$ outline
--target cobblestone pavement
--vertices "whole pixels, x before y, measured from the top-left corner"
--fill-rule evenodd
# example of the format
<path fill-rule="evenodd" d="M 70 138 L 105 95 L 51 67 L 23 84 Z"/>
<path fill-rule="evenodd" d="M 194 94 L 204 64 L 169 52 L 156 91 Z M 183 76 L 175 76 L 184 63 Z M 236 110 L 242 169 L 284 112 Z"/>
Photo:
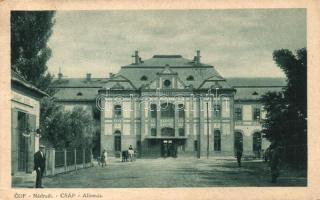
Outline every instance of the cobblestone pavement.
<path fill-rule="evenodd" d="M 173 158 L 143 159 L 139 159 L 134 162 L 129 162 L 123 163 L 118 160 L 111 160 L 105 168 L 97 166 L 66 174 L 62 174 L 52 177 L 48 177 L 44 178 L 44 186 L 48 188 L 127 188 L 132 187 L 136 188 L 145 187 L 156 187 L 160 188 L 167 187 L 187 187 L 238 186 L 306 186 L 307 182 L 305 172 L 288 170 L 282 170 L 277 184 L 270 183 L 270 173 L 267 163 L 255 160 L 251 161 L 243 161 L 243 167 L 239 168 L 234 158 L 203 158 L 199 159 L 193 158 Z"/>

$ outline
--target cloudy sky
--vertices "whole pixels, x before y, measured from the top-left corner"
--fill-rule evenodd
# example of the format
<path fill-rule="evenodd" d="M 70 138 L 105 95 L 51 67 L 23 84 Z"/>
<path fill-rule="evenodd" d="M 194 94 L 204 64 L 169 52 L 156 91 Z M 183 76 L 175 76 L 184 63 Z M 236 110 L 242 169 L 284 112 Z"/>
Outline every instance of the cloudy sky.
<path fill-rule="evenodd" d="M 299 48 L 306 47 L 306 13 L 304 9 L 248 9 L 246 10 L 178 10 L 120 11 L 69 11 L 57 12 L 55 18 L 56 22 L 49 43 L 53 54 L 48 63 L 50 73 L 57 74 L 60 67 L 65 77 L 84 77 L 86 73 L 91 73 L 93 77 L 107 77 L 110 72 L 116 73 L 122 66 L 132 63 L 132 54 L 137 48 L 142 59 L 147 59 L 156 54 L 179 54 L 187 58 L 192 59 L 197 49 L 201 50 L 202 62 L 213 65 L 224 77 L 233 77 L 237 76 L 246 77 L 260 76 L 275 77 L 285 76 L 272 60 L 272 52 L 277 49 L 286 48 L 294 51 Z"/>

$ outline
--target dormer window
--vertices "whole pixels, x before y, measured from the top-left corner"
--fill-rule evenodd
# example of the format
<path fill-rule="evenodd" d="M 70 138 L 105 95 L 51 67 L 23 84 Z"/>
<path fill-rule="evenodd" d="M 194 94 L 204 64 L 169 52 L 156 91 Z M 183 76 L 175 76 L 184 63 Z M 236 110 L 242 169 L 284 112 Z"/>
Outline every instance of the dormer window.
<path fill-rule="evenodd" d="M 255 91 L 251 94 L 253 95 L 257 95 L 259 94 Z"/>
<path fill-rule="evenodd" d="M 77 96 L 82 96 L 83 95 L 80 91 L 79 93 L 78 91 Z"/>
<path fill-rule="evenodd" d="M 186 80 L 189 81 L 194 81 L 194 77 L 191 75 L 189 76 L 188 76 Z"/>
<path fill-rule="evenodd" d="M 142 76 L 140 80 L 143 81 L 147 81 L 148 80 L 147 76 Z"/>

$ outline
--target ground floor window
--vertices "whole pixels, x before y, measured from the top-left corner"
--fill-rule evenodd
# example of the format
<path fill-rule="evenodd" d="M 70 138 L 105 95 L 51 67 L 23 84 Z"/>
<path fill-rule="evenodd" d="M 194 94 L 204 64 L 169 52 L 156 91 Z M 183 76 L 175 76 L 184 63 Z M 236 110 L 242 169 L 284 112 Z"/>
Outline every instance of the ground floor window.
<path fill-rule="evenodd" d="M 185 136 L 184 128 L 179 128 L 179 136 Z"/>
<path fill-rule="evenodd" d="M 196 139 L 194 142 L 194 151 L 198 151 L 198 141 Z"/>
<path fill-rule="evenodd" d="M 214 151 L 221 151 L 221 135 L 220 130 L 215 130 L 214 133 Z"/>

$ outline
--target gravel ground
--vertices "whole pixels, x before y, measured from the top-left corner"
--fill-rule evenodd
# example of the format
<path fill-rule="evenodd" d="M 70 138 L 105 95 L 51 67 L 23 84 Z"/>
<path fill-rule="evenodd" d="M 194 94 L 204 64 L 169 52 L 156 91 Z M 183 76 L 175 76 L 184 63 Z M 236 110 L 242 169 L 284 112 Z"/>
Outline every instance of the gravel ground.
<path fill-rule="evenodd" d="M 230 186 L 258 186 L 306 186 L 307 182 L 306 173 L 302 171 L 286 170 L 282 170 L 277 184 L 270 183 L 270 171 L 268 165 L 261 161 L 256 160 L 248 161 L 243 161 L 243 166 L 239 168 L 234 158 L 204 158 L 200 159 L 192 158 L 159 158 L 157 159 L 139 159 L 134 162 L 129 162 L 123 163 L 118 160 L 111 160 L 105 168 L 97 166 L 80 170 L 76 172 L 71 172 L 67 174 L 62 174 L 52 177 L 47 177 L 43 180 L 45 188 L 139 188 L 143 187 L 147 188 L 188 187 L 212 187 L 219 186 L 223 187 Z"/>

